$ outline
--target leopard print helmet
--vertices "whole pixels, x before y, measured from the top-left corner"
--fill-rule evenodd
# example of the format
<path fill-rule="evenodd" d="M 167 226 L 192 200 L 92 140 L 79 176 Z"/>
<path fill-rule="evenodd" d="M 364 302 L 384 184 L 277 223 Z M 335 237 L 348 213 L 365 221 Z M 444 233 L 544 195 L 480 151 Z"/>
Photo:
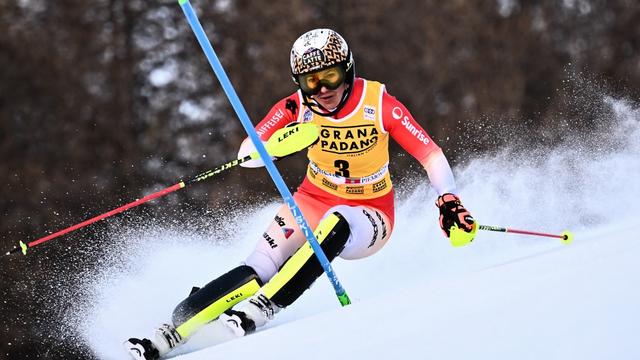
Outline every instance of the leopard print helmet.
<path fill-rule="evenodd" d="M 307 32 L 303 34 L 294 42 L 290 56 L 290 63 L 292 75 L 294 83 L 300 87 L 299 76 L 305 74 L 325 69 L 335 65 L 341 66 L 346 74 L 345 78 L 345 82 L 349 85 L 340 104 L 342 105 L 348 96 L 351 90 L 355 76 L 355 66 L 352 54 L 344 38 L 334 30 L 323 28 L 319 28 Z"/>

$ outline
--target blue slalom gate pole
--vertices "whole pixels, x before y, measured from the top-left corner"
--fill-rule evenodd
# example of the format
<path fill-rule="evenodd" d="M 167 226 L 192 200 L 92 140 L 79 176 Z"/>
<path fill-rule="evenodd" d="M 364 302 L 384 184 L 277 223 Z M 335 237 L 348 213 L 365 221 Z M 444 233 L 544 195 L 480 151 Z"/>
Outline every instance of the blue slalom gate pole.
<path fill-rule="evenodd" d="M 292 196 L 284 181 L 255 130 L 248 115 L 205 33 L 199 20 L 188 0 L 178 0 L 181 7 L 194 33 L 212 68 L 238 117 L 257 150 L 275 184 L 284 200 L 313 250 L 329 279 L 342 306 L 350 304 L 350 300 L 316 238 Z"/>

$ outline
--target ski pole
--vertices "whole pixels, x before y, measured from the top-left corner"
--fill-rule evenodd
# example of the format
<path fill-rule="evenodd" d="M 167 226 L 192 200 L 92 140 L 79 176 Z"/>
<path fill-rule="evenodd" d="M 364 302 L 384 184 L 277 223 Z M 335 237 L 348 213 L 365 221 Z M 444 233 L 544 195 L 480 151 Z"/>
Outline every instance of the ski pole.
<path fill-rule="evenodd" d="M 266 151 L 250 120 L 248 115 L 205 33 L 199 20 L 188 0 L 177 0 L 207 59 L 245 130 L 261 155 L 266 155 Z M 266 168 L 300 228 L 303 232 L 330 281 L 342 306 L 350 304 L 349 297 L 339 281 L 330 263 L 300 210 L 276 167 L 269 156 L 262 156 Z"/>
<path fill-rule="evenodd" d="M 476 224 L 473 225 L 473 229 L 469 232 L 464 231 L 455 224 L 450 229 L 450 242 L 455 248 L 469 244 L 474 238 L 478 230 L 479 230 L 510 233 L 544 237 L 559 238 L 563 244 L 570 244 L 573 240 L 573 235 L 570 231 L 565 231 L 558 235 L 552 234 L 507 228 L 502 227 Z"/>
<path fill-rule="evenodd" d="M 509 228 L 495 226 L 483 225 L 478 225 L 479 230 L 510 233 L 526 235 L 537 236 L 544 237 L 557 238 L 561 240 L 563 244 L 570 244 L 573 240 L 573 234 L 569 231 L 564 231 L 560 234 L 553 234 L 537 232 L 525 230 L 521 230 Z"/>
<path fill-rule="evenodd" d="M 260 154 L 257 151 L 247 156 L 230 161 L 215 168 L 202 173 L 188 180 L 181 182 L 132 202 L 59 231 L 28 243 L 20 241 L 18 245 L 4 255 L 10 255 L 21 251 L 25 256 L 28 249 L 101 220 L 123 212 L 129 209 L 166 195 L 192 184 L 211 178 L 211 177 L 245 162 L 250 160 L 259 158 Z M 274 133 L 267 143 L 268 152 L 267 157 L 271 156 L 280 157 L 286 156 L 310 146 L 318 137 L 318 129 L 316 125 L 310 124 L 298 124 L 295 126 L 281 129 Z"/>

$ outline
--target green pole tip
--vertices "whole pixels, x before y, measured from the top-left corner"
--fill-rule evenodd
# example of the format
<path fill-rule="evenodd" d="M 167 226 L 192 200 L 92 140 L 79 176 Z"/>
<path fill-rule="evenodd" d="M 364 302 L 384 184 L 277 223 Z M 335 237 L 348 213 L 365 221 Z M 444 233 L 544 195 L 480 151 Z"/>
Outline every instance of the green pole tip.
<path fill-rule="evenodd" d="M 188 2 L 188 0 L 178 0 L 179 5 L 182 5 Z"/>
<path fill-rule="evenodd" d="M 351 304 L 351 302 L 347 294 L 345 293 L 337 296 L 342 306 L 345 306 Z"/>
<path fill-rule="evenodd" d="M 27 244 L 26 244 L 22 241 L 19 242 L 19 243 L 22 250 L 22 252 L 26 257 L 28 247 Z"/>

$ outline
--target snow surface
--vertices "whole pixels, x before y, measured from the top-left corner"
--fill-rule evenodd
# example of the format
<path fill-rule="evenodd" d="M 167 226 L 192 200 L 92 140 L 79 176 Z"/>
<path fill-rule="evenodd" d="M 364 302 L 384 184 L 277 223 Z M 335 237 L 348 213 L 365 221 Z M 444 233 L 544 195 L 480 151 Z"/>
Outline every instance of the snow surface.
<path fill-rule="evenodd" d="M 326 277 L 322 277 L 300 300 L 279 314 L 265 329 L 250 336 L 210 347 L 206 328 L 173 355 L 184 360 L 233 358 L 286 359 L 325 359 L 329 358 L 382 359 L 640 359 L 639 231 L 640 221 L 635 212 L 640 193 L 640 118 L 638 110 L 625 102 L 608 100 L 614 116 L 604 137 L 592 142 L 573 138 L 555 149 L 528 153 L 502 153 L 476 159 L 456 171 L 462 200 L 480 223 L 556 233 L 569 229 L 575 233 L 574 243 L 566 246 L 554 239 L 481 231 L 469 247 L 452 248 L 439 232 L 434 194 L 425 183 L 418 184 L 399 202 L 396 212 L 397 222 L 391 241 L 377 254 L 364 260 L 333 262 L 337 274 L 354 304 L 341 308 Z M 120 342 L 131 336 L 149 336 L 157 325 L 169 319 L 173 307 L 186 296 L 193 285 L 202 285 L 237 265 L 247 254 L 274 214 L 278 204 L 249 210 L 208 233 L 172 227 L 154 229 L 124 229 L 119 236 L 145 245 L 129 246 L 115 257 L 102 273 L 88 276 L 88 286 L 94 289 L 92 298 L 76 305 L 81 316 L 70 320 L 100 359 L 127 359 Z M 247 217 L 254 221 L 246 227 Z"/>

